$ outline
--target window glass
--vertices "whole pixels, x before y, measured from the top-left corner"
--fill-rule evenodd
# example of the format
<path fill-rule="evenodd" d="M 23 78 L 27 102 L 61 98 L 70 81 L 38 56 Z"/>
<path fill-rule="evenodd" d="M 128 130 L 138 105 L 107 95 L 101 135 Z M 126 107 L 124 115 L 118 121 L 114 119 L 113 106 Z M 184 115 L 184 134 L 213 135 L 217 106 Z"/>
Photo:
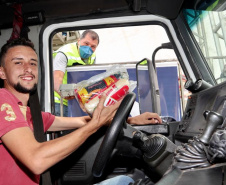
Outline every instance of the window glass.
<path fill-rule="evenodd" d="M 132 80 L 137 80 L 136 73 L 136 63 L 146 58 L 155 63 L 157 74 L 159 89 L 156 89 L 160 95 L 161 116 L 169 116 L 179 121 L 181 118 L 181 109 L 183 111 L 186 100 L 185 92 L 179 87 L 183 87 L 183 78 L 185 81 L 185 78 L 173 49 L 165 48 L 161 48 L 163 43 L 169 43 L 170 41 L 165 29 L 161 26 L 155 25 L 148 25 L 142 26 L 117 27 L 111 28 L 91 29 L 99 35 L 99 44 L 96 50 L 96 56 L 95 67 L 88 65 L 84 66 L 78 65 L 67 68 L 68 72 L 67 83 L 77 83 L 99 73 L 102 70 L 109 68 L 108 64 L 122 64 L 126 67 L 128 67 L 129 79 Z M 139 85 L 140 86 L 133 91 L 138 95 L 136 101 L 140 103 L 136 105 L 137 110 L 133 110 L 134 115 L 148 111 L 153 112 L 152 102 L 153 100 L 150 91 L 150 77 L 144 64 L 142 64 L 144 75 L 138 77 Z M 77 30 L 73 31 L 65 31 L 55 34 L 52 41 L 52 49 L 55 51 L 64 45 L 73 42 L 77 42 L 84 30 Z M 73 107 L 73 112 L 69 107 L 69 116 L 80 116 L 84 114 L 81 110 L 76 100 L 68 100 L 68 106 Z M 76 111 L 74 111 L 75 107 L 77 107 Z M 153 52 L 154 54 L 154 62 L 153 59 Z"/>
<path fill-rule="evenodd" d="M 169 42 L 169 39 L 164 28 L 162 26 L 154 25 L 146 25 L 142 26 L 137 26 L 119 27 L 111 28 L 95 29 L 91 29 L 98 33 L 100 40 L 100 42 L 96 50 L 96 60 L 95 64 L 123 63 L 126 62 L 137 62 L 145 58 L 151 59 L 153 51 L 163 43 Z M 53 38 L 53 50 L 55 51 L 63 45 L 73 42 L 77 41 L 84 30 L 77 30 L 75 31 L 70 31 L 60 32 L 56 34 Z M 160 51 L 156 56 L 156 60 L 176 60 L 175 53 L 171 50 L 165 50 L 164 52 Z"/>
<path fill-rule="evenodd" d="M 222 82 L 226 80 L 226 25 L 226 11 L 216 12 L 218 11 L 214 11 L 192 10 L 188 9 L 184 11 L 187 22 L 200 48 L 202 52 L 206 59 L 207 63 L 215 78 L 218 84 Z"/>

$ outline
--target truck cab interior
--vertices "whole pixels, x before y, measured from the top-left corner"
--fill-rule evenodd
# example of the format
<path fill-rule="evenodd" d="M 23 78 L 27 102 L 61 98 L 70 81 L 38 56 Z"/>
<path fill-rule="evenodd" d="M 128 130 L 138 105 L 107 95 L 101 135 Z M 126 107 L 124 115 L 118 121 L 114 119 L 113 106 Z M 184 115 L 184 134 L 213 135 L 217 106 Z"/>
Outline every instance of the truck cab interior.
<path fill-rule="evenodd" d="M 199 184 L 204 185 L 222 185 L 226 183 L 226 133 L 225 129 L 226 101 L 226 0 L 220 0 L 82 0 L 47 0 L 19 0 L 0 0 L 0 46 L 2 46 L 18 28 L 21 36 L 29 38 L 34 44 L 39 57 L 39 71 L 40 75 L 38 91 L 41 110 L 54 113 L 54 107 L 53 52 L 63 45 L 76 41 L 84 30 L 91 29 L 96 31 L 100 37 L 100 43 L 98 47 L 96 63 L 91 66 L 74 66 L 66 68 L 69 74 L 68 83 L 77 83 L 91 76 L 102 72 L 117 64 L 127 68 L 131 80 L 138 82 L 135 90 L 124 98 L 110 126 L 102 128 L 94 134 L 76 151 L 50 169 L 53 185 L 87 185 L 96 183 L 108 178 L 120 175 L 127 175 L 133 178 L 137 184 L 178 185 Z M 139 104 L 138 113 L 153 112 L 160 114 L 163 124 L 135 126 L 126 124 L 126 120 L 130 115 L 135 103 Z M 68 116 L 81 116 L 85 115 L 75 99 L 68 103 L 71 111 Z M 55 139 L 69 132 L 61 132 L 59 133 L 48 133 L 47 139 Z M 15 24 L 20 20 L 24 24 Z"/>

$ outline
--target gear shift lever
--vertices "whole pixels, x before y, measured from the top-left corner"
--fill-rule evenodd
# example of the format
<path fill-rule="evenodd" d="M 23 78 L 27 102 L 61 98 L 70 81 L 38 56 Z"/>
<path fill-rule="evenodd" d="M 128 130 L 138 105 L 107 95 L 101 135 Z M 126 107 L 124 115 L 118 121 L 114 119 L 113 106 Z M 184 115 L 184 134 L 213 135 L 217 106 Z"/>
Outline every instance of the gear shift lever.
<path fill-rule="evenodd" d="M 210 140 L 218 125 L 219 125 L 223 123 L 223 117 L 219 114 L 215 112 L 211 111 L 205 111 L 203 114 L 205 118 L 207 123 L 205 128 L 204 131 L 201 136 L 197 137 L 193 137 L 193 139 L 189 140 L 188 143 L 182 144 L 182 146 L 179 146 L 176 152 L 175 161 L 174 166 L 176 166 L 180 169 L 184 169 L 199 168 L 207 167 L 211 165 L 209 152 L 208 154 L 207 149 L 208 148 L 206 148 L 209 143 Z"/>
<path fill-rule="evenodd" d="M 205 129 L 202 135 L 198 138 L 202 143 L 207 144 L 208 144 L 211 137 L 214 132 L 218 126 L 219 125 L 223 123 L 223 117 L 219 114 L 215 112 L 211 111 L 206 111 L 203 113 L 205 118 L 206 118 L 207 124 Z"/>

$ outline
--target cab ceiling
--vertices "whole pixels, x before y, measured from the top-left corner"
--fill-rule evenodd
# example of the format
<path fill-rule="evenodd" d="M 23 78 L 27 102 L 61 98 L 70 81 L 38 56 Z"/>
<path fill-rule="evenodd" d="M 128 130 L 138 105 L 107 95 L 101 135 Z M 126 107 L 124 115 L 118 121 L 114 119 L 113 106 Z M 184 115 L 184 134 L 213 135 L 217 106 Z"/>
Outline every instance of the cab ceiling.
<path fill-rule="evenodd" d="M 22 9 L 23 15 L 35 12 L 42 12 L 44 16 L 45 20 L 55 19 L 60 18 L 66 18 L 80 15 L 99 14 L 108 11 L 115 12 L 113 11 L 122 10 L 136 12 L 145 7 L 147 11 L 152 14 L 159 15 L 172 19 L 176 18 L 180 10 L 184 0 L 19 0 L 0 0 L 0 29 L 8 28 L 12 27 L 13 17 L 13 10 L 12 6 L 14 3 L 18 3 L 22 4 Z M 201 0 L 185 0 L 190 3 L 188 5 L 192 7 L 195 2 Z"/>
<path fill-rule="evenodd" d="M 22 4 L 22 8 L 23 14 L 40 11 L 43 12 L 46 20 L 51 19 L 62 17 L 70 17 L 76 15 L 92 14 L 93 13 L 111 9 L 115 9 L 128 6 L 127 2 L 124 0 L 22 0 L 20 1 L 16 1 Z M 12 27 L 13 13 L 12 5 L 15 1 L 1 0 L 0 7 L 0 28 Z"/>

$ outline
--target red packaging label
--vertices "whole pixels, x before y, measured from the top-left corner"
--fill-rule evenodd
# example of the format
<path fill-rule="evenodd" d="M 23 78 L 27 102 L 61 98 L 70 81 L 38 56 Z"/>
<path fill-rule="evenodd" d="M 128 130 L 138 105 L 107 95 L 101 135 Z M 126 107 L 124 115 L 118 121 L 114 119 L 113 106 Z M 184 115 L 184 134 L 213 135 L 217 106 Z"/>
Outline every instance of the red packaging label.
<path fill-rule="evenodd" d="M 104 104 L 105 106 L 109 106 L 113 104 L 118 101 L 128 93 L 129 89 L 130 88 L 126 85 L 122 87 L 112 95 L 110 96 L 112 97 L 107 98 Z M 108 95 L 114 90 L 112 89 L 106 94 Z M 117 88 L 113 86 L 115 85 L 113 85 L 112 88 Z"/>

